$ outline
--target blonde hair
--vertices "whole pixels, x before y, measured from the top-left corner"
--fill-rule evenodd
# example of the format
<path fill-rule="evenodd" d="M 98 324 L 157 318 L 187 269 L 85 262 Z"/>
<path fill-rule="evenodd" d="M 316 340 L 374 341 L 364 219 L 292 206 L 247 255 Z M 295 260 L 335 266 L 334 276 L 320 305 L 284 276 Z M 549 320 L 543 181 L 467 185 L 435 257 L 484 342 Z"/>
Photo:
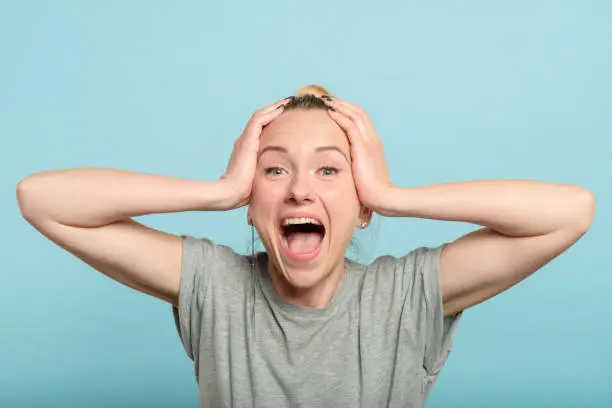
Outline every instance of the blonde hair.
<path fill-rule="evenodd" d="M 295 95 L 295 97 L 302 97 L 308 95 L 314 95 L 315 97 L 320 98 L 323 96 L 331 96 L 331 94 L 323 87 L 319 85 L 306 85 L 298 90 Z"/>
<path fill-rule="evenodd" d="M 299 109 L 304 110 L 319 109 L 326 110 L 330 108 L 322 101 L 322 96 L 332 96 L 326 89 L 318 85 L 308 85 L 299 89 L 287 104 L 285 104 L 284 111 Z"/>

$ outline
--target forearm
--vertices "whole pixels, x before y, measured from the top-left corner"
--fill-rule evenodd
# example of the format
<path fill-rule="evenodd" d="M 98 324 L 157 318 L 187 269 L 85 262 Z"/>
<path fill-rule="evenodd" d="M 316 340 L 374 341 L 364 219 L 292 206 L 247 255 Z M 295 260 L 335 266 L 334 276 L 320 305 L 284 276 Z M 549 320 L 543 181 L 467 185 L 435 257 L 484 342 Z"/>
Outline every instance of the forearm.
<path fill-rule="evenodd" d="M 591 193 L 579 186 L 530 180 L 506 179 L 502 180 L 482 180 L 439 184 L 421 187 L 403 188 L 392 187 L 389 195 L 384 197 L 387 203 L 381 203 L 381 214 L 388 216 L 403 216 L 442 220 L 467 222 L 487 227 L 506 235 L 515 236 L 527 236 L 542 235 L 563 228 L 573 228 L 588 229 L 594 214 L 594 199 Z"/>
<path fill-rule="evenodd" d="M 25 218 L 45 218 L 67 225 L 82 227 L 93 227 L 105 225 L 121 220 L 148 214 L 178 212 L 196 210 L 217 210 L 223 208 L 227 193 L 220 182 L 211 182 L 188 180 L 123 170 L 98 168 L 80 168 L 76 169 L 45 171 L 32 174 L 19 183 L 17 190 L 17 196 L 20 209 Z"/>

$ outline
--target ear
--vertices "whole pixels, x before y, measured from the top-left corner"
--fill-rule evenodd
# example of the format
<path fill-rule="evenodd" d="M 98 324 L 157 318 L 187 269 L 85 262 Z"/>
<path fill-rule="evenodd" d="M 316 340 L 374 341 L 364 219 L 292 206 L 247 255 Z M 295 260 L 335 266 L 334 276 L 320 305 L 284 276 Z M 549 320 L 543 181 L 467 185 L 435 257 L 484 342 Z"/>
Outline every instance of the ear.
<path fill-rule="evenodd" d="M 373 212 L 370 208 L 363 206 L 361 206 L 361 207 L 358 219 L 358 227 L 362 229 L 365 229 L 370 224 L 373 213 Z"/>

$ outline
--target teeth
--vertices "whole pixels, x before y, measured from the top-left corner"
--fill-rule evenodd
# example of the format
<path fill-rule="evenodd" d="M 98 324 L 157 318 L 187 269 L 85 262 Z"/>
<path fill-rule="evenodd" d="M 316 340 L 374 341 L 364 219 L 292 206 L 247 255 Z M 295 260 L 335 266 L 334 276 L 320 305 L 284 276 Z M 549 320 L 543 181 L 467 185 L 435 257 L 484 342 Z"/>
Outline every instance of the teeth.
<path fill-rule="evenodd" d="M 311 223 L 317 225 L 321 225 L 321 223 L 317 220 L 312 218 L 306 217 L 304 218 L 286 218 L 283 222 L 283 226 L 298 224 L 302 224 Z"/>

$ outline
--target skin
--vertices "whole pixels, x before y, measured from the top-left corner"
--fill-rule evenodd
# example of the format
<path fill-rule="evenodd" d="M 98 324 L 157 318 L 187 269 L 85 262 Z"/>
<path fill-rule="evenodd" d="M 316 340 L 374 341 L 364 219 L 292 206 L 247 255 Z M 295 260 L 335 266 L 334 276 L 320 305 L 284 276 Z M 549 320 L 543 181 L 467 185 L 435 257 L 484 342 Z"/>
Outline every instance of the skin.
<path fill-rule="evenodd" d="M 327 112 L 347 134 L 353 159 L 353 175 L 361 203 L 379 214 L 389 217 L 410 217 L 470 223 L 484 227 L 467 234 L 448 244 L 440 255 L 439 270 L 445 316 L 452 315 L 482 302 L 508 289 L 529 276 L 571 247 L 590 229 L 595 213 L 595 197 L 591 192 L 577 185 L 530 180 L 505 179 L 499 180 L 481 180 L 447 183 L 418 187 L 400 187 L 390 183 L 381 142 L 368 115 L 363 108 L 337 98 L 325 102 L 335 110 Z"/>
<path fill-rule="evenodd" d="M 257 163 L 253 183 L 249 217 L 257 230 L 270 257 L 269 268 L 276 292 L 291 303 L 312 307 L 324 307 L 333 296 L 343 278 L 345 252 L 357 225 L 369 221 L 371 213 L 361 207 L 352 175 L 352 167 L 349 143 L 345 132 L 323 109 L 293 110 L 283 113 L 262 130 Z M 283 216 L 294 211 L 304 211 L 316 215 L 325 225 L 326 231 L 319 256 L 311 263 L 295 263 L 282 251 L 279 224 Z"/>
<path fill-rule="evenodd" d="M 325 101 L 331 109 L 325 113 L 345 133 L 348 146 L 353 180 L 358 201 L 362 207 L 388 217 L 411 217 L 472 223 L 483 227 L 450 242 L 440 254 L 439 269 L 445 315 L 453 315 L 501 293 L 525 279 L 571 247 L 590 229 L 595 212 L 595 198 L 591 192 L 577 185 L 529 180 L 481 180 L 440 184 L 420 187 L 400 187 L 391 183 L 381 141 L 368 115 L 363 108 L 338 98 L 330 98 Z M 288 112 L 286 117 L 263 132 L 261 142 L 265 144 L 274 142 L 291 144 L 288 154 L 297 166 L 288 178 L 306 190 L 313 201 L 309 204 L 326 215 L 333 225 L 331 237 L 321 262 L 308 272 L 291 266 L 281 258 L 274 240 L 273 213 L 285 207 L 290 190 L 288 182 L 269 196 L 263 191 L 273 183 L 258 173 L 253 180 L 253 204 L 249 211 L 272 257 L 271 268 L 277 292 L 289 302 L 316 307 L 325 307 L 339 286 L 341 272 L 339 264 L 350 230 L 344 229 L 357 214 L 355 195 L 346 195 L 341 206 L 351 209 L 347 217 L 335 220 L 334 216 L 343 217 L 336 209 L 337 202 L 323 186 L 306 170 L 315 168 L 311 156 L 312 145 L 307 145 L 310 137 L 327 143 L 336 142 L 344 150 L 347 146 L 320 113 Z M 299 135 L 295 140 L 281 140 L 284 133 L 293 136 L 292 131 Z M 330 131 L 307 132 L 309 126 Z M 268 212 L 263 208 L 265 203 L 271 207 Z"/>
<path fill-rule="evenodd" d="M 386 217 L 411 217 L 471 223 L 482 227 L 449 243 L 441 253 L 439 269 L 445 315 L 450 315 L 480 303 L 510 288 L 567 250 L 589 230 L 595 214 L 595 199 L 592 193 L 577 185 L 530 180 L 478 180 L 413 187 L 399 187 L 390 182 L 381 141 L 365 109 L 334 97 L 326 102 L 334 110 L 282 111 L 287 100 L 278 101 L 255 112 L 236 142 L 225 173 L 216 181 L 188 180 L 114 169 L 85 168 L 37 172 L 27 177 L 17 185 L 17 199 L 22 216 L 46 237 L 102 273 L 130 287 L 165 300 L 177 307 L 182 259 L 182 238 L 138 223 L 131 218 L 148 214 L 190 211 L 226 211 L 251 203 L 248 211 L 270 255 L 271 276 L 277 293 L 289 302 L 310 307 L 326 307 L 341 283 L 343 254 L 357 223 L 369 221 L 372 211 Z M 316 213 L 326 224 L 326 236 L 320 260 L 308 266 L 291 264 L 280 255 L 277 222 L 282 213 L 290 209 L 307 209 Z M 262 172 L 269 165 L 283 167 L 278 178 Z M 339 166 L 339 174 L 318 171 L 333 162 Z M 317 145 L 336 146 L 340 151 L 315 152 Z M 286 153 L 263 150 L 272 145 L 286 148 Z"/>
<path fill-rule="evenodd" d="M 371 210 L 387 217 L 412 217 L 472 223 L 483 227 L 452 241 L 441 253 L 439 269 L 445 315 L 451 315 L 480 303 L 506 290 L 526 278 L 569 248 L 589 230 L 595 213 L 595 197 L 581 186 L 530 180 L 482 180 L 448 183 L 419 187 L 400 187 L 390 183 L 381 142 L 367 114 L 358 106 L 335 98 L 327 102 L 335 111 L 283 111 L 279 101 L 256 112 L 237 141 L 225 174 L 216 181 L 187 180 L 114 169 L 84 168 L 41 172 L 28 176 L 17 185 L 17 199 L 22 216 L 46 237 L 107 276 L 127 286 L 167 301 L 179 309 L 179 290 L 182 264 L 183 238 L 148 227 L 133 220 L 137 216 L 188 211 L 226 211 L 251 203 L 249 213 L 270 255 L 270 270 L 276 293 L 289 302 L 308 307 L 325 307 L 341 283 L 343 253 L 357 223 L 369 220 Z M 290 264 L 278 251 L 278 230 L 275 223 L 285 210 L 298 208 L 316 212 L 327 225 L 327 234 L 320 260 L 306 267 Z M 284 168 L 277 179 L 263 172 L 269 165 Z M 319 170 L 333 162 L 341 172 L 329 174 Z M 321 145 L 337 147 L 341 152 L 315 152 Z M 272 145 L 283 147 L 287 152 L 262 151 Z"/>

